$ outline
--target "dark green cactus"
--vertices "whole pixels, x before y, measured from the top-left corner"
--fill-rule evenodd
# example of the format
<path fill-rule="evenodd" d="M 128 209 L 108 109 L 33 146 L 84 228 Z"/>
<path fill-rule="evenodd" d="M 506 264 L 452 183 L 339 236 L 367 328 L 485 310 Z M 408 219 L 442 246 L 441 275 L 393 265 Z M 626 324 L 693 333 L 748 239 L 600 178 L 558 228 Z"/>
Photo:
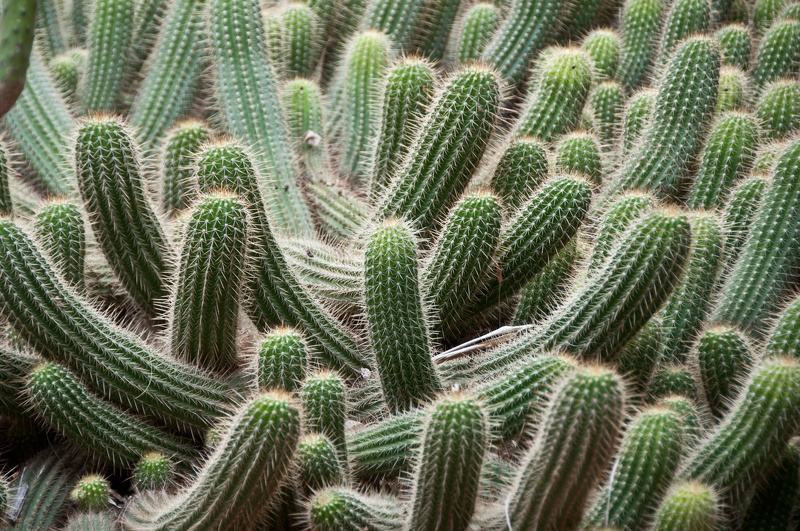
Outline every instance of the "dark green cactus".
<path fill-rule="evenodd" d="M 649 401 L 654 403 L 666 397 L 674 395 L 684 396 L 697 402 L 698 392 L 698 384 L 693 373 L 688 366 L 675 364 L 666 364 L 656 369 L 647 387 L 647 393 Z"/>
<path fill-rule="evenodd" d="M 781 312 L 774 326 L 771 330 L 768 340 L 765 346 L 765 353 L 770 356 L 780 356 L 793 357 L 797 358 L 800 353 L 800 345 L 797 340 L 800 336 L 800 299 L 795 299 Z"/>
<path fill-rule="evenodd" d="M 376 30 L 386 35 L 397 46 L 403 49 L 408 48 L 413 33 L 420 23 L 420 17 L 426 2 L 422 0 L 368 0 L 361 24 L 363 30 Z"/>
<path fill-rule="evenodd" d="M 800 91 L 796 79 L 780 79 L 766 84 L 758 101 L 756 109 L 756 115 L 760 122 L 766 137 L 772 140 L 779 140 L 796 132 L 800 127 Z"/>
<path fill-rule="evenodd" d="M 675 0 L 670 6 L 663 27 L 658 58 L 658 67 L 663 68 L 669 61 L 678 44 L 687 37 L 708 30 L 711 23 L 711 3 L 707 0 Z"/>
<path fill-rule="evenodd" d="M 332 487 L 344 483 L 344 474 L 337 450 L 331 441 L 323 435 L 314 434 L 304 436 L 299 442 L 297 450 L 296 463 L 299 473 L 299 483 L 305 492 L 309 493 L 321 490 L 327 487 Z"/>
<path fill-rule="evenodd" d="M 646 129 L 651 119 L 657 95 L 656 90 L 649 88 L 645 88 L 631 95 L 628 100 L 623 122 L 623 141 L 622 146 L 623 154 L 630 153 L 639 141 L 642 135 Z"/>
<path fill-rule="evenodd" d="M 727 277 L 727 272 L 731 271 L 743 249 L 750 233 L 753 221 L 758 213 L 770 181 L 765 177 L 756 175 L 745 179 L 733 189 L 722 213 L 722 222 L 726 232 L 724 246 L 723 274 L 720 279 Z"/>
<path fill-rule="evenodd" d="M 25 84 L 27 71 L 34 39 L 35 24 L 38 4 L 35 0 L 25 0 L 5 4 L 0 15 L 0 35 L 6 36 L 0 48 L 0 90 L 0 118 L 4 116 L 14 104 L 21 93 Z"/>
<path fill-rule="evenodd" d="M 173 475 L 175 472 L 175 466 L 173 461 L 170 457 L 158 452 L 149 452 L 144 454 L 136 465 L 133 471 L 133 479 L 135 487 L 141 491 L 163 489 L 167 488 L 173 480 Z"/>
<path fill-rule="evenodd" d="M 649 74 L 654 65 L 662 24 L 662 20 L 668 4 L 662 0 L 625 0 L 620 17 L 621 37 L 622 45 L 618 70 L 616 77 L 629 91 L 638 88 Z"/>
<path fill-rule="evenodd" d="M 589 266 L 590 270 L 601 267 L 608 257 L 615 243 L 624 235 L 628 228 L 640 218 L 652 211 L 656 204 L 656 200 L 649 194 L 638 192 L 630 192 L 621 196 L 611 203 L 600 220 L 595 234 Z"/>
<path fill-rule="evenodd" d="M 54 200 L 42 208 L 36 215 L 35 228 L 35 234 L 37 242 L 50 261 L 54 264 L 68 285 L 80 290 L 84 287 L 86 248 L 86 230 L 83 217 L 78 207 L 62 200 Z"/>
<path fill-rule="evenodd" d="M 507 211 L 512 212 L 527 200 L 548 176 L 548 152 L 546 146 L 536 139 L 529 137 L 518 137 L 511 140 L 504 150 L 492 175 L 491 182 L 492 189 L 500 196 Z"/>
<path fill-rule="evenodd" d="M 305 378 L 306 368 L 309 356 L 308 347 L 301 333 L 291 328 L 279 328 L 271 331 L 262 338 L 256 353 L 256 384 L 260 390 L 280 389 L 290 392 L 298 389 Z"/>
<path fill-rule="evenodd" d="M 624 89 L 620 84 L 614 81 L 606 81 L 601 83 L 593 89 L 589 97 L 588 104 L 593 112 L 593 127 L 606 151 L 614 150 L 617 138 L 621 131 L 625 99 Z"/>
<path fill-rule="evenodd" d="M 559 172 L 570 173 L 583 176 L 595 187 L 599 187 L 602 183 L 604 175 L 603 160 L 601 150 L 601 145 L 611 145 L 601 143 L 598 138 L 591 134 L 578 131 L 563 135 L 556 146 L 555 170 Z"/>
<path fill-rule="evenodd" d="M 614 78 L 620 61 L 621 47 L 621 39 L 619 35 L 612 30 L 606 29 L 597 29 L 587 34 L 582 43 L 582 47 L 590 56 L 594 63 L 595 71 L 594 76 L 596 80 L 601 81 Z"/>
<path fill-rule="evenodd" d="M 196 184 L 193 180 L 193 165 L 202 145 L 210 140 L 210 132 L 207 126 L 202 122 L 194 120 L 188 120 L 178 124 L 168 133 L 164 143 L 164 149 L 161 161 L 161 170 L 163 187 L 161 193 L 162 210 L 169 215 L 174 215 L 183 210 L 196 198 Z"/>
<path fill-rule="evenodd" d="M 401 504 L 396 500 L 388 498 L 366 496 L 355 491 L 339 488 L 332 488 L 316 493 L 309 501 L 305 519 L 309 528 L 313 531 L 377 531 L 385 529 L 402 529 L 404 518 Z"/>
<path fill-rule="evenodd" d="M 746 376 L 754 366 L 756 360 L 748 341 L 741 333 L 731 327 L 712 327 L 700 334 L 695 348 L 697 358 L 692 362 L 697 364 L 697 373 L 706 399 L 713 413 L 720 416 L 724 413 L 737 394 Z"/>
<path fill-rule="evenodd" d="M 723 27 L 716 31 L 714 37 L 720 48 L 722 60 L 723 64 L 737 67 L 743 70 L 747 70 L 749 66 L 751 51 L 751 41 L 750 34 L 745 26 L 738 24 L 731 24 Z"/>
<path fill-rule="evenodd" d="M 469 9 L 464 15 L 458 27 L 458 31 L 454 33 L 452 38 L 457 36 L 457 41 L 455 45 L 455 61 L 462 64 L 479 60 L 501 20 L 500 11 L 496 5 L 489 3 L 478 3 Z"/>
<path fill-rule="evenodd" d="M 337 448 L 342 465 L 346 471 L 348 462 L 347 445 L 345 438 L 345 427 L 347 410 L 345 383 L 340 377 L 332 373 L 323 372 L 310 375 L 302 384 L 301 395 L 306 429 L 326 436 Z"/>
<path fill-rule="evenodd" d="M 798 65 L 795 58 L 800 51 L 800 20 L 777 20 L 769 29 L 761 41 L 756 57 L 752 74 L 754 80 L 757 85 L 762 86 L 769 82 L 785 76 L 792 76 L 798 74 Z"/>
<path fill-rule="evenodd" d="M 753 499 L 751 500 L 742 520 L 742 529 L 789 530 L 796 518 L 797 501 L 800 494 L 800 453 L 798 449 L 796 440 L 792 440 L 787 446 L 770 477 L 761 485 Z"/>
<path fill-rule="evenodd" d="M 568 294 L 571 283 L 575 277 L 581 257 L 581 252 L 577 244 L 570 244 L 548 262 L 546 266 L 524 286 L 520 292 L 519 301 L 515 310 L 513 321 L 515 325 L 521 325 L 538 323 L 544 320 L 554 308 L 558 307 Z"/>
<path fill-rule="evenodd" d="M 88 63 L 81 93 L 81 105 L 86 112 L 109 112 L 114 110 L 124 82 L 133 34 L 134 4 L 133 0 L 98 0 L 94 2 L 91 26 L 88 35 Z"/>

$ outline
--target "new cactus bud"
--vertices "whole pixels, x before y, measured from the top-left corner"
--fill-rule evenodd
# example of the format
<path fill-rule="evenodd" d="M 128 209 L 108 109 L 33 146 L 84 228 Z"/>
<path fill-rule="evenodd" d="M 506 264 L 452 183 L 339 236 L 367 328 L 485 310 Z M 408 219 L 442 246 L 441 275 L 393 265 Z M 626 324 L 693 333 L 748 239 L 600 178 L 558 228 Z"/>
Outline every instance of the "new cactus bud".
<path fill-rule="evenodd" d="M 582 42 L 582 47 L 589 55 L 593 61 L 595 70 L 593 75 L 597 81 L 602 81 L 614 78 L 619 64 L 621 51 L 621 39 L 619 35 L 612 30 L 606 29 L 597 29 L 586 35 Z"/>
<path fill-rule="evenodd" d="M 700 335 L 695 347 L 696 351 L 696 363 L 698 376 L 707 401 L 713 413 L 718 416 L 722 415 L 738 393 L 740 387 L 746 376 L 755 365 L 756 359 L 746 338 L 735 329 L 728 327 L 711 327 Z"/>
<path fill-rule="evenodd" d="M 726 112 L 745 109 L 751 104 L 751 79 L 745 72 L 737 67 L 723 66 L 720 71 L 720 78 L 717 102 L 714 115 L 718 116 Z"/>
<path fill-rule="evenodd" d="M 193 179 L 193 165 L 202 145 L 209 141 L 211 132 L 203 122 L 192 120 L 187 120 L 176 125 L 166 136 L 161 163 L 162 186 L 161 197 L 163 211 L 169 215 L 174 215 L 192 203 L 196 196 L 196 183 Z"/>
<path fill-rule="evenodd" d="M 460 23 L 459 30 L 453 33 L 451 38 L 458 37 L 455 46 L 455 62 L 462 64 L 479 60 L 501 20 L 501 16 L 499 8 L 493 4 L 487 3 L 478 3 L 470 8 L 464 15 Z"/>
<path fill-rule="evenodd" d="M 344 483 L 344 474 L 336 448 L 325 435 L 312 434 L 303 437 L 298 444 L 296 463 L 299 473 L 299 483 L 306 493 L 316 492 L 325 488 L 339 485 Z"/>
<path fill-rule="evenodd" d="M 771 330 L 765 349 L 765 354 L 771 356 L 800 357 L 800 344 L 797 339 L 800 339 L 800 299 L 795 299 L 781 312 L 774 326 Z"/>
<path fill-rule="evenodd" d="M 656 406 L 644 410 L 634 418 L 625 433 L 608 484 L 597 493 L 593 504 L 584 520 L 584 526 L 615 526 L 621 528 L 636 528 L 649 521 L 654 509 L 652 500 L 660 499 L 667 490 L 676 471 L 684 445 L 684 424 L 680 414 L 662 406 Z"/>
<path fill-rule="evenodd" d="M 459 531 L 468 529 L 478 496 L 482 464 L 488 445 L 489 416 L 480 401 L 469 395 L 454 394 L 444 397 L 431 407 L 425 425 L 421 452 L 417 460 L 411 487 L 411 509 L 407 526 L 409 530 L 434 530 L 443 529 Z"/>
<path fill-rule="evenodd" d="M 682 482 L 673 486 L 665 496 L 658 509 L 651 530 L 656 531 L 706 531 L 717 528 L 722 518 L 721 502 L 715 489 L 699 482 Z"/>
<path fill-rule="evenodd" d="M 687 208 L 695 210 L 711 210 L 721 207 L 726 202 L 732 186 L 746 176 L 751 169 L 759 139 L 759 131 L 758 123 L 752 115 L 733 112 L 719 116 L 709 133 L 702 151 L 699 169 L 691 188 L 686 204 Z"/>
<path fill-rule="evenodd" d="M 418 263 L 416 242 L 408 227 L 401 222 L 389 219 L 372 233 L 367 244 L 364 267 L 365 289 L 365 302 L 368 334 L 375 356 L 385 398 L 392 412 L 402 411 L 426 403 L 442 388 L 432 362 L 429 328 L 423 308 L 418 276 Z"/>
<path fill-rule="evenodd" d="M 800 51 L 800 21 L 788 19 L 776 21 L 769 29 L 761 41 L 754 64 L 752 75 L 756 85 L 763 87 L 768 82 L 784 77 L 792 77 L 797 75 L 799 67 L 795 58 Z"/>
<path fill-rule="evenodd" d="M 92 474 L 82 477 L 75 486 L 70 495 L 70 499 L 76 504 L 79 509 L 86 511 L 100 511 L 108 507 L 111 495 L 111 487 L 107 479 L 99 475 Z"/>
<path fill-rule="evenodd" d="M 500 196 L 507 212 L 512 212 L 528 199 L 548 176 L 548 152 L 546 146 L 536 139 L 529 137 L 518 137 L 511 140 L 503 152 L 491 178 L 492 189 Z"/>
<path fill-rule="evenodd" d="M 555 168 L 557 172 L 571 173 L 582 176 L 598 188 L 602 183 L 604 174 L 601 150 L 602 141 L 593 135 L 580 131 L 566 134 L 560 138 L 556 148 Z"/>
<path fill-rule="evenodd" d="M 519 122 L 516 129 L 516 134 L 536 137 L 548 143 L 576 126 L 593 81 L 592 61 L 588 53 L 577 47 L 554 49 L 540 56 L 535 84 L 526 102 Z"/>
<path fill-rule="evenodd" d="M 638 88 L 651 72 L 656 54 L 659 41 L 664 13 L 668 4 L 663 0 L 626 0 L 622 8 L 620 21 L 622 46 L 619 65 L 616 77 L 629 91 Z"/>
<path fill-rule="evenodd" d="M 746 71 L 749 67 L 751 52 L 751 42 L 750 33 L 746 27 L 740 24 L 731 24 L 723 27 L 716 31 L 713 37 L 719 46 L 723 65 L 735 66 Z"/>
<path fill-rule="evenodd" d="M 646 129 L 651 119 L 657 95 L 657 91 L 650 88 L 645 88 L 631 95 L 628 101 L 623 120 L 623 132 L 622 147 L 623 155 L 631 152 L 639 141 L 643 133 Z"/>
<path fill-rule="evenodd" d="M 134 484 L 139 491 L 164 489 L 168 487 L 173 479 L 175 468 L 174 462 L 167 455 L 157 452 L 149 452 L 144 454 L 136 465 L 133 471 L 133 478 Z"/>
<path fill-rule="evenodd" d="M 346 468 L 348 463 L 347 446 L 345 439 L 346 403 L 346 390 L 344 381 L 338 376 L 332 373 L 322 372 L 309 376 L 303 383 L 300 392 L 303 408 L 305 425 L 307 430 L 319 433 L 327 437 L 337 447 L 342 465 Z"/>
<path fill-rule="evenodd" d="M 658 59 L 658 68 L 663 68 L 668 62 L 680 42 L 690 35 L 706 31 L 711 23 L 711 2 L 707 0 L 674 0 L 668 10 L 661 37 L 661 42 Z"/>
<path fill-rule="evenodd" d="M 402 506 L 397 500 L 380 497 L 369 497 L 352 490 L 337 488 L 330 488 L 317 493 L 311 498 L 308 504 L 306 519 L 308 527 L 313 531 L 377 531 L 387 529 L 399 529 L 403 528 L 404 518 Z"/>
<path fill-rule="evenodd" d="M 305 378 L 305 374 L 309 356 L 307 344 L 302 335 L 296 330 L 289 328 L 279 328 L 272 331 L 263 337 L 256 353 L 256 382 L 259 389 L 281 389 L 289 392 L 297 390 Z"/>
<path fill-rule="evenodd" d="M 113 111 L 122 91 L 132 39 L 134 8 L 134 0 L 98 0 L 94 2 L 91 27 L 88 36 L 88 63 L 82 89 L 81 103 L 85 112 L 109 112 Z"/>
<path fill-rule="evenodd" d="M 800 87 L 794 78 L 781 79 L 768 83 L 764 88 L 756 107 L 756 114 L 762 126 L 765 136 L 772 140 L 779 140 L 796 132 L 800 127 Z"/>
<path fill-rule="evenodd" d="M 514 529 L 547 529 L 557 525 L 566 528 L 574 527 L 583 511 L 587 496 L 611 460 L 616 438 L 621 428 L 626 398 L 623 386 L 618 376 L 612 372 L 598 367 L 588 366 L 566 377 L 563 382 L 551 395 L 542 416 L 538 437 L 523 459 L 507 502 L 507 517 Z"/>
<path fill-rule="evenodd" d="M 80 290 L 84 287 L 84 273 L 86 249 L 86 231 L 82 214 L 76 205 L 60 200 L 54 200 L 41 209 L 36 215 L 35 228 L 36 241 L 48 258 L 56 267 L 68 285 Z"/>

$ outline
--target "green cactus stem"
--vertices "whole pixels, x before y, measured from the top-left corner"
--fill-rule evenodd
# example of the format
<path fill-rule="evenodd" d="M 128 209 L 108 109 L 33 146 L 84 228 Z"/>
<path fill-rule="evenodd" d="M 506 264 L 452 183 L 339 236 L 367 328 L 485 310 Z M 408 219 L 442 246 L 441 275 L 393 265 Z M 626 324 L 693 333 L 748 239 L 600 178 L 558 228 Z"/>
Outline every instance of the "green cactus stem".
<path fill-rule="evenodd" d="M 772 25 L 762 39 L 754 63 L 752 75 L 755 84 L 762 87 L 768 82 L 784 77 L 796 76 L 800 67 L 795 59 L 800 50 L 800 21 L 794 20 L 779 20 Z"/>
<path fill-rule="evenodd" d="M 561 137 L 556 147 L 556 155 L 555 166 L 556 171 L 570 173 L 583 176 L 597 188 L 602 184 L 604 174 L 603 163 L 603 157 L 601 151 L 601 141 L 594 135 L 580 131 L 565 134 Z"/>
<path fill-rule="evenodd" d="M 714 38 L 720 48 L 723 65 L 734 66 L 746 71 L 749 67 L 751 52 L 751 40 L 750 33 L 745 26 L 738 24 L 733 24 L 722 27 L 714 33 Z"/>
<path fill-rule="evenodd" d="M 88 63 L 83 85 L 81 102 L 85 112 L 112 112 L 122 91 L 133 34 L 134 4 L 133 0 L 95 0 L 91 26 L 88 36 Z"/>
<path fill-rule="evenodd" d="M 161 158 L 161 170 L 162 180 L 161 201 L 164 212 L 170 215 L 174 215 L 188 207 L 196 197 L 196 184 L 193 180 L 193 164 L 203 145 L 210 140 L 211 132 L 203 122 L 191 119 L 178 123 L 165 137 L 163 154 Z"/>
<path fill-rule="evenodd" d="M 723 66 L 720 71 L 720 79 L 715 115 L 718 116 L 726 112 L 746 109 L 751 103 L 751 79 L 745 72 L 737 67 Z"/>
<path fill-rule="evenodd" d="M 4 36 L 0 51 L 0 93 L 0 118 L 2 118 L 14 104 L 24 88 L 33 43 L 38 2 L 34 0 L 24 0 L 4 4 L 0 16 L 0 35 Z"/>
<path fill-rule="evenodd" d="M 793 134 L 800 128 L 800 89 L 795 78 L 774 80 L 765 86 L 756 107 L 756 115 L 760 122 L 766 137 L 771 140 L 780 140 Z"/>
<path fill-rule="evenodd" d="M 455 47 L 455 62 L 462 64 L 479 60 L 482 56 L 485 49 L 496 30 L 501 20 L 500 10 L 492 3 L 478 3 L 471 7 L 464 15 L 458 26 L 458 30 L 452 33 L 458 38 Z"/>
<path fill-rule="evenodd" d="M 276 328 L 265 335 L 261 340 L 256 355 L 256 385 L 260 390 L 275 389 L 280 389 L 290 392 L 297 390 L 305 378 L 306 369 L 309 355 L 307 343 L 301 333 L 291 328 Z"/>
<path fill-rule="evenodd" d="M 662 20 L 668 4 L 662 0 L 626 0 L 622 8 L 620 22 L 622 43 L 619 66 L 617 72 L 616 77 L 629 91 L 637 88 L 644 83 L 654 64 L 662 25 Z"/>
<path fill-rule="evenodd" d="M 657 95 L 657 90 L 650 88 L 646 88 L 638 91 L 630 96 L 628 101 L 623 120 L 622 149 L 624 155 L 632 152 L 639 141 L 644 131 L 646 130 L 652 115 Z"/>
<path fill-rule="evenodd" d="M 108 480 L 102 476 L 94 474 L 84 476 L 80 479 L 70 494 L 70 499 L 76 504 L 79 509 L 86 511 L 100 511 L 108 507 L 111 494 L 111 486 Z"/>
<path fill-rule="evenodd" d="M 786 306 L 780 314 L 774 326 L 771 330 L 765 349 L 765 353 L 770 356 L 800 357 L 800 345 L 797 340 L 800 338 L 800 299 L 794 299 L 791 303 Z"/>
<path fill-rule="evenodd" d="M 55 265 L 67 284 L 79 290 L 84 287 L 84 281 L 86 249 L 86 230 L 83 217 L 78 207 L 73 204 L 57 198 L 48 203 L 36 214 L 35 227 L 36 241 L 51 263 Z"/>
<path fill-rule="evenodd" d="M 596 29 L 587 34 L 583 40 L 581 46 L 590 56 L 594 63 L 594 76 L 597 81 L 603 81 L 611 79 L 615 77 L 620 60 L 621 48 L 621 38 L 617 33 L 609 29 Z"/>
<path fill-rule="evenodd" d="M 347 410 L 345 382 L 337 375 L 329 372 L 320 372 L 311 375 L 304 381 L 300 390 L 301 395 L 306 429 L 326 436 L 338 450 L 341 463 L 345 470 L 347 469 L 348 457 L 347 453 L 348 447 L 345 438 L 345 427 Z"/>
<path fill-rule="evenodd" d="M 515 310 L 513 321 L 514 325 L 536 324 L 542 322 L 566 297 L 577 272 L 582 255 L 580 248 L 577 244 L 568 244 L 565 248 L 548 262 L 546 266 L 523 287 L 520 293 L 519 301 Z"/>
<path fill-rule="evenodd" d="M 707 0 L 674 0 L 668 10 L 661 37 L 661 43 L 658 58 L 659 69 L 664 67 L 669 61 L 679 42 L 692 34 L 701 33 L 709 29 L 711 22 L 711 3 Z"/>
<path fill-rule="evenodd" d="M 336 448 L 328 438 L 323 435 L 314 434 L 304 436 L 299 442 L 297 451 L 296 464 L 299 471 L 299 484 L 307 495 L 325 488 L 344 484 L 344 474 Z"/>
<path fill-rule="evenodd" d="M 173 480 L 173 476 L 175 472 L 175 466 L 173 459 L 162 453 L 154 451 L 143 454 L 133 471 L 133 481 L 136 488 L 140 491 L 166 489 Z"/>
<path fill-rule="evenodd" d="M 699 482 L 682 482 L 673 486 L 660 504 L 651 529 L 655 531 L 705 531 L 716 528 L 721 523 L 722 515 L 721 501 L 715 489 Z"/>
<path fill-rule="evenodd" d="M 548 175 L 548 151 L 546 146 L 541 142 L 533 138 L 524 136 L 513 138 L 505 148 L 491 177 L 491 187 L 501 198 L 507 212 L 512 212 L 522 205 L 546 179 Z"/>
<path fill-rule="evenodd" d="M 724 249 L 723 275 L 720 276 L 720 281 L 724 279 L 733 268 L 744 247 L 751 230 L 753 221 L 758 213 L 770 181 L 762 175 L 756 175 L 745 179 L 733 189 L 722 213 L 722 221 L 726 231 Z"/>
<path fill-rule="evenodd" d="M 722 416 L 739 392 L 742 383 L 755 365 L 756 359 L 747 339 L 734 328 L 716 326 L 704 331 L 699 337 L 696 346 L 696 362 L 698 375 L 707 401 L 713 413 L 718 416 Z"/>
<path fill-rule="evenodd" d="M 308 526 L 313 531 L 377 531 L 385 529 L 399 529 L 403 528 L 404 518 L 403 509 L 398 500 L 386 497 L 366 496 L 353 490 L 338 488 L 330 488 L 317 493 L 309 500 L 305 518 Z"/>

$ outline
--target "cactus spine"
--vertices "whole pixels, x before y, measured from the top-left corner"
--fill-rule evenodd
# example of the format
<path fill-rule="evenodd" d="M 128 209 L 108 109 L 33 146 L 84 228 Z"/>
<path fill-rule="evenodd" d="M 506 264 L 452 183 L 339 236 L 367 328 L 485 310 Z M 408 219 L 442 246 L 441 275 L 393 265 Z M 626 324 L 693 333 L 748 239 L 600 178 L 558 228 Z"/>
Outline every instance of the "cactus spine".
<path fill-rule="evenodd" d="M 136 465 L 133 472 L 133 480 L 137 489 L 141 491 L 161 489 L 165 489 L 169 484 L 175 471 L 175 467 L 173 461 L 167 456 L 159 452 L 152 451 L 144 454 Z"/>
<path fill-rule="evenodd" d="M 748 70 L 751 53 L 751 40 L 749 31 L 743 25 L 737 24 L 733 24 L 722 27 L 714 33 L 714 38 L 720 48 L 721 56 L 723 64 L 737 67 L 743 70 Z"/>
<path fill-rule="evenodd" d="M 758 50 L 752 74 L 755 83 L 759 86 L 763 86 L 768 82 L 783 77 L 790 77 L 798 74 L 798 66 L 794 58 L 800 51 L 800 21 L 794 20 L 779 20 L 772 25 L 764 36 Z"/>
<path fill-rule="evenodd" d="M 580 131 L 563 135 L 556 147 L 556 158 L 555 165 L 557 171 L 571 173 L 585 177 L 589 182 L 598 187 L 602 184 L 604 173 L 600 143 L 595 136 Z"/>
<path fill-rule="evenodd" d="M 649 74 L 654 62 L 663 15 L 667 4 L 662 0 L 626 0 L 621 13 L 621 36 L 622 44 L 619 67 L 617 73 L 617 78 L 629 91 L 638 88 Z"/>
<path fill-rule="evenodd" d="M 76 503 L 79 509 L 87 511 L 100 511 L 108 506 L 111 493 L 111 487 L 107 479 L 98 475 L 93 474 L 82 477 L 70 494 L 71 500 Z"/>
<path fill-rule="evenodd" d="M 664 25 L 661 38 L 661 44 L 658 61 L 659 67 L 666 65 L 679 42 L 692 34 L 702 32 L 708 29 L 711 23 L 711 3 L 707 0 L 675 0 L 670 7 Z"/>
<path fill-rule="evenodd" d="M 596 29 L 587 34 L 582 43 L 582 47 L 589 55 L 593 61 L 595 70 L 594 77 L 599 81 L 604 81 L 615 77 L 619 65 L 621 49 L 621 37 L 615 32 L 608 29 Z"/>
<path fill-rule="evenodd" d="M 761 123 L 766 137 L 773 140 L 786 137 L 800 129 L 800 90 L 795 79 L 780 79 L 769 83 L 765 86 L 757 104 L 756 113 L 757 117 Z"/>
<path fill-rule="evenodd" d="M 782 311 L 770 333 L 765 349 L 766 354 L 772 356 L 783 356 L 797 358 L 800 351 L 797 340 L 800 335 L 800 299 L 795 299 Z"/>
<path fill-rule="evenodd" d="M 403 513 L 401 504 L 395 500 L 387 498 L 368 497 L 347 489 L 334 488 L 324 490 L 314 495 L 309 502 L 306 519 L 309 527 L 312 531 L 377 531 L 381 529 L 400 529 L 403 525 Z"/>

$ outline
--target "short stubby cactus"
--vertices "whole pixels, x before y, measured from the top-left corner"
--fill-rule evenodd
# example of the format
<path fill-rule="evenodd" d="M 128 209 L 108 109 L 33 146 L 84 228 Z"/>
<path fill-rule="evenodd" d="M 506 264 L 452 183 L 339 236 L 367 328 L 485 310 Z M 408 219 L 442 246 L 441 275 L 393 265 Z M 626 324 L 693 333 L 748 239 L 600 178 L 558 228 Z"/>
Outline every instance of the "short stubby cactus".
<path fill-rule="evenodd" d="M 111 488 L 107 479 L 97 475 L 89 475 L 81 478 L 71 493 L 70 497 L 81 510 L 98 511 L 104 509 L 109 503 Z"/>
<path fill-rule="evenodd" d="M 659 506 L 652 528 L 656 531 L 702 531 L 716 528 L 723 516 L 719 494 L 712 488 L 697 482 L 677 483 L 669 492 Z"/>
<path fill-rule="evenodd" d="M 729 327 L 712 327 L 701 334 L 697 340 L 696 349 L 698 375 L 707 401 L 714 414 L 721 415 L 735 397 L 750 369 L 756 364 L 752 350 L 746 337 L 736 330 Z"/>

